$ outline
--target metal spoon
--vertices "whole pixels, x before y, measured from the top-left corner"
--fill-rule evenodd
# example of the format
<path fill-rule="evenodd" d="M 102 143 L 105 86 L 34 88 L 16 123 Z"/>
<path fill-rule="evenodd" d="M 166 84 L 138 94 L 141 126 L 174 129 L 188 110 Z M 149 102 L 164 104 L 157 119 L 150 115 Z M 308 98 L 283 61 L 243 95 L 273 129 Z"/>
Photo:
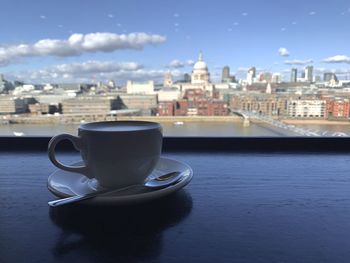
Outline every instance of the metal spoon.
<path fill-rule="evenodd" d="M 84 200 L 93 198 L 97 196 L 102 195 L 114 194 L 122 191 L 129 190 L 135 187 L 143 187 L 155 189 L 160 189 L 176 183 L 182 179 L 186 174 L 179 172 L 171 172 L 151 179 L 144 182 L 144 184 L 132 185 L 124 188 L 118 189 L 108 189 L 94 192 L 83 195 L 79 195 L 65 198 L 52 201 L 48 202 L 48 206 L 54 207 L 72 203 L 77 202 Z"/>

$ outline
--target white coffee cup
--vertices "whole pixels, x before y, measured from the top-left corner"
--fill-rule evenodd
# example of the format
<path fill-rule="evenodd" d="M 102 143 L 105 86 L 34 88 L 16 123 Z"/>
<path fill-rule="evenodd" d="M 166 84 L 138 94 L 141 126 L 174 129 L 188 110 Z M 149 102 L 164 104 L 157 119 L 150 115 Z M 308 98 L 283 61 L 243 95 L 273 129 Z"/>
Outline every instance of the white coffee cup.
<path fill-rule="evenodd" d="M 78 137 L 67 134 L 61 134 L 53 137 L 50 141 L 48 147 L 48 152 L 49 158 L 54 165 L 63 170 L 80 173 L 90 178 L 95 178 L 102 187 L 109 188 L 118 188 L 136 184 L 141 184 L 154 169 L 160 157 L 162 144 L 162 129 L 160 124 L 152 122 L 136 121 L 115 121 L 113 122 L 99 122 L 83 124 L 78 128 Z M 64 165 L 56 159 L 55 152 L 56 145 L 61 141 L 66 139 L 70 140 L 76 149 L 80 151 L 83 160 L 85 165 L 80 167 Z"/>

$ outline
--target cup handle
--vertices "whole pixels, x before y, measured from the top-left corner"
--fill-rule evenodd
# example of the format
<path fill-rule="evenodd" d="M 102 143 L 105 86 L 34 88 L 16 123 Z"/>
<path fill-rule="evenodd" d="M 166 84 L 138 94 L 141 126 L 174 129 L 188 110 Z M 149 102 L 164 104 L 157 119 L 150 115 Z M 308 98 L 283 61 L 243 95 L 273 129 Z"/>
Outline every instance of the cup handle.
<path fill-rule="evenodd" d="M 56 159 L 55 152 L 56 145 L 61 141 L 63 140 L 67 140 L 71 141 L 76 150 L 80 150 L 81 141 L 81 137 L 76 137 L 69 134 L 61 134 L 53 137 L 52 138 L 49 142 L 48 147 L 48 155 L 51 162 L 57 167 L 63 170 L 71 172 L 75 172 L 85 174 L 83 175 L 88 176 L 87 170 L 87 166 L 73 166 L 65 165 L 60 162 Z"/>

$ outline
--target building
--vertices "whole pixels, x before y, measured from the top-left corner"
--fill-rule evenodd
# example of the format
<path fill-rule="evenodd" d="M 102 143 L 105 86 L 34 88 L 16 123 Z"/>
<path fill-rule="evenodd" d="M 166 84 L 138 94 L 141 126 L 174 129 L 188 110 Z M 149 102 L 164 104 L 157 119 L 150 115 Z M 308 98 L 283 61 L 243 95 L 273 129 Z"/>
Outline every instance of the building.
<path fill-rule="evenodd" d="M 265 93 L 267 94 L 271 94 L 272 92 L 271 84 L 269 82 L 266 87 Z"/>
<path fill-rule="evenodd" d="M 183 98 L 188 100 L 189 101 L 196 101 L 201 100 L 206 98 L 206 93 L 201 89 L 187 89 L 185 92 L 184 96 Z"/>
<path fill-rule="evenodd" d="M 268 82 L 271 82 L 272 80 L 272 74 L 269 72 L 263 72 L 265 73 L 261 73 L 259 76 L 259 82 L 266 82 L 264 83 Z"/>
<path fill-rule="evenodd" d="M 197 88 L 204 90 L 207 94 L 208 96 L 212 96 L 215 89 L 215 84 L 210 82 L 210 76 L 208 68 L 205 62 L 204 62 L 202 53 L 200 53 L 199 56 L 198 61 L 194 64 L 191 77 L 191 81 L 190 83 L 186 82 L 179 82 L 173 85 L 173 87 L 175 87 L 181 91 L 181 95 L 184 96 L 186 90 L 191 89 L 199 89 Z M 218 83 L 221 89 L 222 88 L 228 88 L 230 87 L 228 83 Z"/>
<path fill-rule="evenodd" d="M 240 110 L 249 111 L 264 115 L 273 116 L 285 116 L 287 112 L 288 98 L 283 96 L 278 96 L 271 94 L 258 94 L 246 95 L 239 94 L 231 96 L 230 107 L 234 110 Z"/>
<path fill-rule="evenodd" d="M 28 105 L 30 113 L 34 115 L 46 114 L 50 113 L 50 106 L 49 104 L 41 103 L 36 103 L 34 104 L 30 104 Z"/>
<path fill-rule="evenodd" d="M 173 83 L 172 74 L 170 72 L 166 72 L 168 73 L 165 73 L 164 78 L 163 86 L 166 87 L 172 87 Z"/>
<path fill-rule="evenodd" d="M 338 98 L 334 98 L 327 101 L 327 106 L 328 118 L 331 119 L 348 119 L 349 117 L 350 106 L 349 99 Z"/>
<path fill-rule="evenodd" d="M 206 64 L 203 60 L 203 57 L 202 52 L 200 52 L 198 60 L 194 65 L 193 70 L 191 76 L 191 83 L 194 84 L 202 84 L 206 85 L 207 84 L 210 82 L 210 76 L 207 65 Z"/>
<path fill-rule="evenodd" d="M 338 79 L 335 73 L 333 73 L 327 72 L 329 73 L 324 73 L 323 79 L 325 82 L 332 83 L 337 83 L 338 81 Z"/>
<path fill-rule="evenodd" d="M 155 81 L 151 80 L 147 82 L 136 82 L 129 80 L 127 81 L 126 90 L 128 94 L 154 94 L 154 82 Z"/>
<path fill-rule="evenodd" d="M 274 73 L 272 76 L 271 82 L 274 83 L 280 83 L 281 81 L 281 74 L 277 73 Z"/>
<path fill-rule="evenodd" d="M 323 74 L 323 81 L 325 82 L 329 82 L 331 80 L 334 73 L 328 72 L 327 72 Z"/>
<path fill-rule="evenodd" d="M 155 94 L 151 95 L 147 94 L 144 95 L 140 94 L 120 94 L 117 99 L 118 109 L 136 109 L 140 110 L 142 116 L 148 116 L 155 115 L 157 111 L 158 106 L 158 102 L 157 95 Z"/>
<path fill-rule="evenodd" d="M 291 73 L 291 77 L 290 82 L 294 82 L 293 83 L 297 82 L 297 68 L 292 68 Z"/>
<path fill-rule="evenodd" d="M 230 74 L 230 70 L 229 66 L 224 66 L 222 72 L 222 82 L 227 83 L 225 82 L 230 82 L 231 80 Z"/>
<path fill-rule="evenodd" d="M 109 80 L 107 83 L 107 87 L 111 89 L 115 89 L 116 87 L 116 85 L 114 81 L 113 80 Z"/>
<path fill-rule="evenodd" d="M 6 84 L 3 74 L 0 74 L 0 93 L 5 90 L 6 86 Z"/>
<path fill-rule="evenodd" d="M 225 101 L 219 100 L 215 100 L 201 99 L 190 101 L 186 99 L 170 102 L 160 102 L 158 106 L 158 115 L 161 116 L 225 116 L 229 115 L 229 110 L 228 105 Z"/>
<path fill-rule="evenodd" d="M 77 95 L 77 94 L 81 93 L 81 84 L 71 83 L 65 83 L 63 84 L 58 84 L 58 89 L 62 90 L 65 93 L 72 97 Z M 22 86 L 25 87 L 25 85 Z"/>
<path fill-rule="evenodd" d="M 119 108 L 118 102 L 115 97 L 95 96 L 77 96 L 79 97 L 63 100 L 62 103 L 62 113 L 65 114 L 92 114 L 90 115 L 106 114 L 110 113 L 111 110 L 115 110 Z"/>
<path fill-rule="evenodd" d="M 158 105 L 158 116 L 174 116 L 175 114 L 175 102 L 173 101 L 165 101 L 163 102 L 159 102 Z"/>
<path fill-rule="evenodd" d="M 231 75 L 233 76 L 230 75 L 230 70 L 229 66 L 225 66 L 222 71 L 222 80 L 221 82 L 226 84 L 227 83 L 231 83 L 236 82 L 236 80 L 235 76 Z M 217 82 L 216 86 L 218 84 Z"/>
<path fill-rule="evenodd" d="M 210 80 L 210 74 L 207 65 L 203 59 L 203 56 L 201 52 L 199 55 L 198 61 L 194 64 L 191 77 L 191 82 L 177 82 L 172 86 L 177 89 L 181 92 L 181 96 L 184 96 L 186 90 L 191 89 L 201 89 L 206 92 L 206 95 L 212 97 L 216 88 L 221 89 L 229 89 L 231 84 L 227 83 L 211 83 Z"/>
<path fill-rule="evenodd" d="M 184 76 L 184 80 L 182 80 L 186 83 L 190 83 L 191 81 L 191 76 L 187 73 L 185 73 Z"/>
<path fill-rule="evenodd" d="M 327 109 L 326 100 L 323 100 L 316 99 L 312 100 L 290 100 L 288 103 L 288 114 L 290 117 L 301 118 L 320 118 L 324 119 L 327 118 Z"/>
<path fill-rule="evenodd" d="M 257 68 L 253 67 L 249 69 L 247 75 L 247 83 L 248 85 L 252 85 L 254 83 L 256 76 L 256 69 Z"/>
<path fill-rule="evenodd" d="M 313 66 L 307 66 L 305 69 L 305 77 L 306 81 L 311 82 L 313 82 Z"/>
<path fill-rule="evenodd" d="M 161 102 L 167 101 L 171 101 L 180 99 L 181 95 L 181 93 L 179 89 L 175 88 L 164 88 L 157 91 L 158 99 L 158 101 L 163 101 Z"/>
<path fill-rule="evenodd" d="M 5 95 L 6 96 L 0 96 L 0 114 L 17 114 L 24 113 L 27 111 L 27 107 L 24 99 L 19 98 Z"/>

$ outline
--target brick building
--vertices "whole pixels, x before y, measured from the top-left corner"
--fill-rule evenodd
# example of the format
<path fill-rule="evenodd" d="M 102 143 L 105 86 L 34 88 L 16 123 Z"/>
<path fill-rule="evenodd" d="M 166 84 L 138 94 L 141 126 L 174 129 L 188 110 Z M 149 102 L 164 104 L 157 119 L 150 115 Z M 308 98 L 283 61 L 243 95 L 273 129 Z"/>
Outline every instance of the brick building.
<path fill-rule="evenodd" d="M 350 105 L 349 100 L 350 99 L 338 98 L 334 98 L 332 99 L 328 99 L 327 102 L 327 110 L 329 119 L 335 118 L 336 119 L 345 119 L 349 118 Z"/>
<path fill-rule="evenodd" d="M 163 101 L 165 102 L 159 102 L 158 107 L 158 115 L 161 116 L 174 116 L 175 112 L 175 103 L 173 101 L 169 102 L 167 101 Z"/>
<path fill-rule="evenodd" d="M 158 106 L 158 115 L 161 116 L 225 116 L 229 115 L 229 109 L 227 103 L 223 101 L 219 100 L 206 99 L 202 99 L 195 101 L 189 101 L 185 99 L 171 102 L 160 102 Z"/>

